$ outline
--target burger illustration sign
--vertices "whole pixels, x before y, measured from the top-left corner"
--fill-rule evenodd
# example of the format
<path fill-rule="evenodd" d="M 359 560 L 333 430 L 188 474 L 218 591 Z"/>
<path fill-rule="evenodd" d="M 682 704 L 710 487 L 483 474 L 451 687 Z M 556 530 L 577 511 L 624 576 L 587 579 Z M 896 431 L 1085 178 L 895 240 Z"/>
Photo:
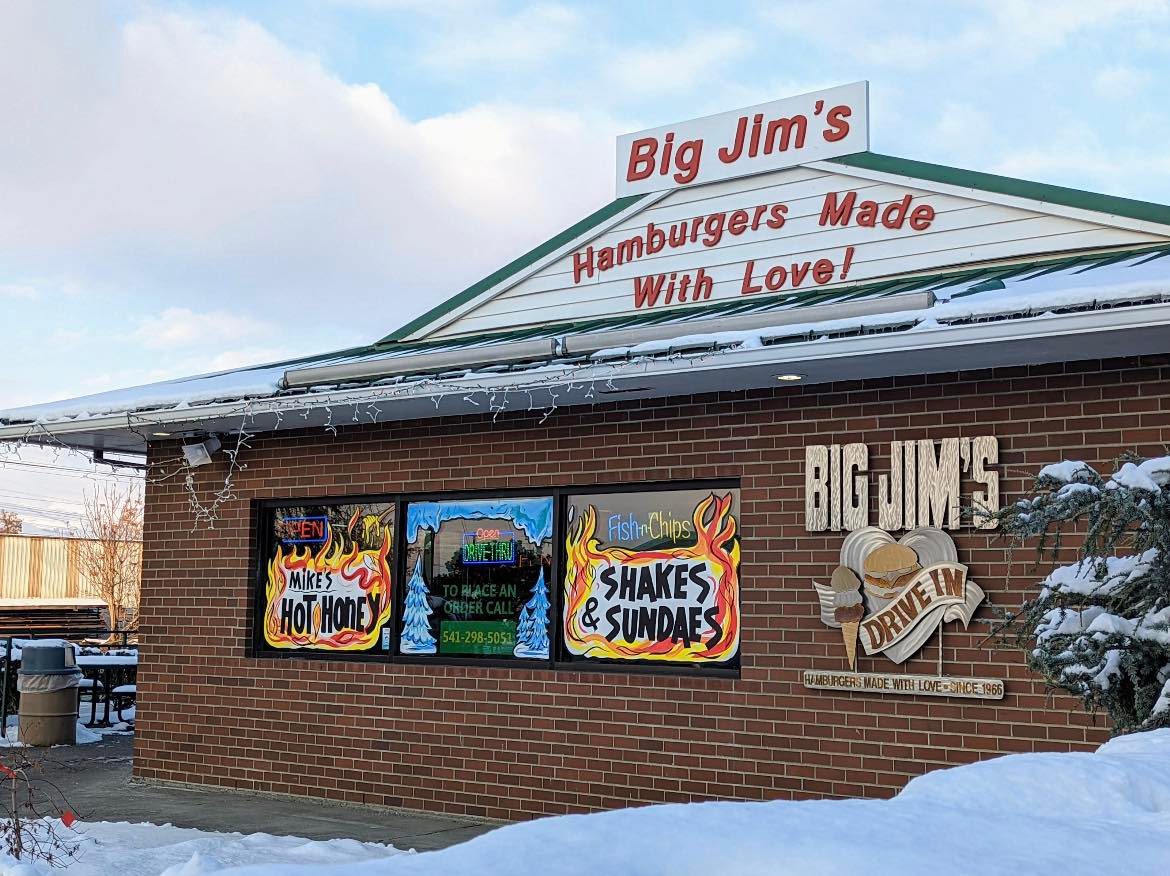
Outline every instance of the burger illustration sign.
<path fill-rule="evenodd" d="M 937 521 L 930 520 L 932 477 L 920 482 L 926 500 L 922 518 L 911 512 L 897 516 L 912 523 L 899 539 L 879 526 L 862 525 L 849 531 L 842 540 L 839 563 L 827 582 L 813 581 L 823 624 L 840 632 L 849 672 L 804 671 L 804 685 L 811 688 L 999 699 L 1004 695 L 1002 680 L 942 676 L 941 655 L 937 676 L 856 673 L 859 650 L 866 656 L 882 656 L 899 665 L 910 659 L 947 622 L 956 621 L 966 627 L 986 595 L 959 561 L 954 539 L 940 527 L 945 521 L 957 529 L 958 516 L 950 513 L 953 496 L 957 505 L 958 468 L 956 464 L 944 500 L 935 504 L 940 513 Z M 978 463 L 978 479 L 988 487 L 979 498 L 993 497 L 998 503 L 998 480 L 985 464 L 998 455 L 994 439 L 975 439 L 982 446 L 978 455 L 962 455 Z M 830 513 L 810 522 L 810 529 L 821 530 L 826 519 L 864 523 L 863 514 Z M 955 464 L 960 461 L 958 439 L 945 439 L 938 455 L 944 459 L 954 450 Z M 825 455 L 819 445 L 806 454 L 808 464 L 819 467 Z M 920 454 L 929 454 L 935 442 L 920 441 Z M 823 475 L 806 473 L 806 482 L 817 485 Z M 854 460 L 869 456 L 852 450 Z M 986 504 L 976 502 L 974 507 L 995 510 Z M 806 506 L 816 511 L 816 502 Z"/>
<path fill-rule="evenodd" d="M 943 531 L 928 527 L 915 529 L 898 541 L 881 529 L 869 527 L 850 533 L 843 542 L 840 564 L 826 587 L 814 582 L 821 606 L 821 620 L 828 626 L 841 628 L 851 670 L 855 668 L 858 636 L 866 655 L 882 654 L 900 664 L 917 652 L 941 623 L 954 620 L 967 625 L 984 597 L 984 591 L 967 576 L 967 567 L 958 563 L 954 541 Z"/>

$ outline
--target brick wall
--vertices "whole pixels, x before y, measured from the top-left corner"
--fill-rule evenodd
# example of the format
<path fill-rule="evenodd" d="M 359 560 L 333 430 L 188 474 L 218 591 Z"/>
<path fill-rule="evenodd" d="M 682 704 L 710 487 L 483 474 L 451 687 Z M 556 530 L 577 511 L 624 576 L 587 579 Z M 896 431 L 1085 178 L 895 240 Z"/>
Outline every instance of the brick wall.
<path fill-rule="evenodd" d="M 1016 498 L 1042 464 L 1068 456 L 1107 466 L 1126 448 L 1158 453 L 1170 440 L 1170 358 L 1083 363 L 563 409 L 539 426 L 535 416 L 443 419 L 257 438 L 216 529 L 194 531 L 180 478 L 148 486 L 142 620 L 144 640 L 135 772 L 138 776 L 501 818 L 519 818 L 632 804 L 723 798 L 762 799 L 850 795 L 889 796 L 921 771 L 1009 752 L 1092 748 L 1106 737 L 1104 723 L 1033 682 L 1017 651 L 995 650 L 984 641 L 992 611 L 982 608 L 968 631 L 949 623 L 942 640 L 948 674 L 1006 678 L 1007 694 L 1001 702 L 809 691 L 799 684 L 803 668 L 844 669 L 840 634 L 821 625 L 811 579 L 825 580 L 836 564 L 842 533 L 807 534 L 803 522 L 803 449 L 806 443 L 865 441 L 871 448 L 870 471 L 886 471 L 889 440 L 994 434 L 1000 439 L 1002 496 Z M 707 478 L 742 479 L 742 679 L 736 680 L 573 671 L 543 671 L 248 658 L 250 499 Z M 957 538 L 961 559 L 996 604 L 1014 608 L 1034 581 L 1030 550 L 1011 555 L 993 536 L 965 531 Z M 934 673 L 940 644 L 935 636 L 904 671 Z M 223 465 L 198 471 L 201 496 L 224 477 Z M 897 671 L 888 659 L 860 657 L 860 671 Z M 174 456 L 166 444 L 151 453 Z"/>

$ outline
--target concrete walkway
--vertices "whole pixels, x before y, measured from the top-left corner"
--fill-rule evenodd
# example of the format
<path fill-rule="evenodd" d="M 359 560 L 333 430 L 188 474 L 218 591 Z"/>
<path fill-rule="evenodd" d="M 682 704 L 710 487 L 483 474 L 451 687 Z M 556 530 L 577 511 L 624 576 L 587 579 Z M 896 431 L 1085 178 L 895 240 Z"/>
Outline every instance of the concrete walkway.
<path fill-rule="evenodd" d="M 75 814 L 83 820 L 167 823 L 210 831 L 293 835 L 313 839 L 347 838 L 391 844 L 400 849 L 432 850 L 447 847 L 489 831 L 494 825 L 437 816 L 400 813 L 361 807 L 227 792 L 139 785 L 130 783 L 134 740 L 128 736 L 114 736 L 90 745 L 56 748 L 40 753 L 45 759 L 33 784 L 43 793 L 64 797 Z"/>

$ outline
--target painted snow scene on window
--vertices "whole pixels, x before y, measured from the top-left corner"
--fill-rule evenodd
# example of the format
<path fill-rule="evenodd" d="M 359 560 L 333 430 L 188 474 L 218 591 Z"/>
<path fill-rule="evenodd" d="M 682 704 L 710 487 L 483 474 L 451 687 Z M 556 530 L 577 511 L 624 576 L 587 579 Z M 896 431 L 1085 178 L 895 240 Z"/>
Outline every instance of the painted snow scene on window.
<path fill-rule="evenodd" d="M 401 654 L 504 659 L 549 659 L 549 642 L 551 557 L 554 505 L 552 497 L 461 500 L 410 503 L 406 510 L 407 581 L 399 641 Z"/>

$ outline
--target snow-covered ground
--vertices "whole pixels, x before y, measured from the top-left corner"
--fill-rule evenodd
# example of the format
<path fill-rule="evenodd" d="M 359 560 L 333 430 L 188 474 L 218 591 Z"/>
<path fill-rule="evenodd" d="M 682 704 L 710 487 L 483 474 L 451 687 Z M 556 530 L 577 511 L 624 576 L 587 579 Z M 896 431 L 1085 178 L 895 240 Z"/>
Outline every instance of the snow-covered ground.
<path fill-rule="evenodd" d="M 80 705 L 80 712 L 76 732 L 76 744 L 81 745 L 97 742 L 107 735 L 124 735 L 133 733 L 133 726 L 129 723 L 135 720 L 135 708 L 131 706 L 123 710 L 122 716 L 127 721 L 119 723 L 117 711 L 111 707 L 110 713 L 111 727 L 89 727 L 85 725 L 90 722 L 94 705 L 88 700 L 83 700 Z M 19 715 L 9 715 L 5 733 L 0 736 L 0 748 L 18 746 L 22 745 L 19 739 Z M 98 718 L 104 717 L 104 705 L 100 702 L 96 704 Z"/>
<path fill-rule="evenodd" d="M 0 876 L 41 876 L 50 872 L 165 876 L 352 876 L 356 869 L 366 876 L 498 874 L 530 873 L 551 876 L 596 876 L 601 873 L 643 876 L 731 873 L 741 876 L 825 876 L 894 873 L 904 876 L 984 874 L 1124 874 L 1138 876 L 1170 873 L 1170 729 L 1117 738 L 1093 753 L 1011 755 L 915 778 L 895 799 L 669 805 L 545 819 L 504 827 L 447 850 L 415 854 L 353 841 L 318 842 L 261 835 L 211 834 L 154 825 L 74 824 L 77 859 L 62 871 L 0 864 Z"/>
<path fill-rule="evenodd" d="M 361 872 L 368 872 L 368 863 L 402 853 L 389 846 L 346 839 L 319 841 L 263 834 L 215 833 L 164 826 L 121 823 L 78 823 L 71 830 L 58 826 L 57 830 L 73 846 L 71 859 L 62 867 L 0 864 L 0 876 L 44 876 L 55 873 L 71 876 L 195 876 L 235 872 L 237 867 L 263 862 L 264 872 L 275 874 L 306 868 L 308 872 L 321 865 L 342 866 L 352 875 L 356 864 L 363 864 Z"/>

